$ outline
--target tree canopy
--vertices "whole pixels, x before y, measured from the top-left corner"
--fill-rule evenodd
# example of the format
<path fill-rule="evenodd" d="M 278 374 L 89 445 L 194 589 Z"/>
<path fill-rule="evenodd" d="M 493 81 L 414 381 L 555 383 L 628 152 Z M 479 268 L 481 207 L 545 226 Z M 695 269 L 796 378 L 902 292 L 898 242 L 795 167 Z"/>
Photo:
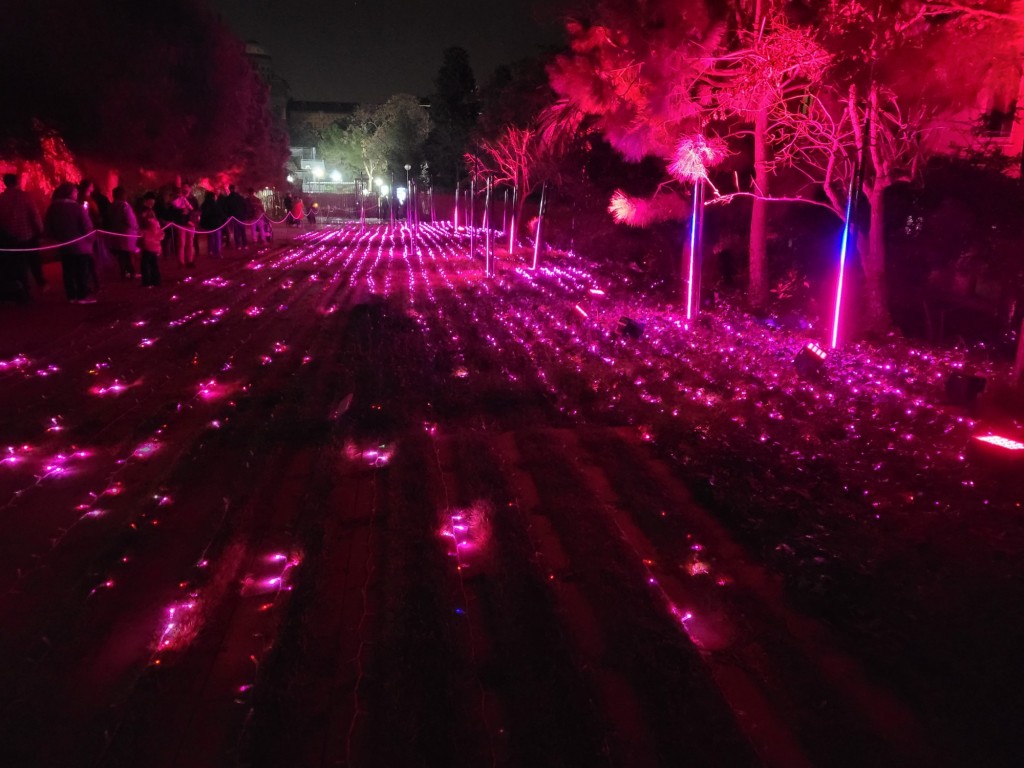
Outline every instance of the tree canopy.
<path fill-rule="evenodd" d="M 285 131 L 270 117 L 266 86 L 250 66 L 242 46 L 199 0 L 144 4 L 130 0 L 84 3 L 79 0 L 51 0 L 45 3 L 13 0 L 5 4 L 4 23 L 0 27 L 0 101 L 5 107 L 0 136 L 7 153 L 27 157 L 38 154 L 40 130 L 58 132 L 73 154 L 114 164 L 199 175 L 223 172 L 253 180 L 276 180 L 288 155 Z M 47 41 L 45 52 L 38 50 L 41 39 Z"/>

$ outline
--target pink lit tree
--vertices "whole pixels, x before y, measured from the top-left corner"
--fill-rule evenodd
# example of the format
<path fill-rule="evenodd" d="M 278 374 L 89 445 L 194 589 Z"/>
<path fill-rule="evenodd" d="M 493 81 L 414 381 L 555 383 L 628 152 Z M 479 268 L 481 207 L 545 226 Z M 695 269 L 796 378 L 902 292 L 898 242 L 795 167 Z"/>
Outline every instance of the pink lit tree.
<path fill-rule="evenodd" d="M 701 0 L 653 0 L 637 3 L 626 0 L 606 0 L 597 4 L 591 17 L 572 19 L 566 23 L 571 51 L 556 57 L 548 69 L 550 82 L 559 100 L 545 115 L 546 134 L 555 136 L 596 130 L 627 161 L 636 162 L 652 156 L 664 164 L 666 177 L 650 198 L 638 198 L 616 189 L 608 208 L 616 221 L 633 226 L 647 226 L 658 221 L 684 218 L 693 208 L 684 195 L 688 184 L 707 178 L 707 168 L 720 158 L 722 146 L 708 156 L 690 151 L 698 146 L 709 147 L 703 140 L 714 113 L 713 95 L 707 78 L 726 34 L 720 8 L 716 14 Z"/>
<path fill-rule="evenodd" d="M 513 190 L 516 203 L 513 213 L 509 242 L 513 244 L 518 241 L 518 232 L 526 199 L 539 188 L 540 184 L 554 172 L 559 150 L 558 146 L 549 141 L 536 126 L 522 127 L 508 124 L 495 139 L 482 139 L 477 142 L 476 151 L 465 154 L 465 162 L 471 176 L 478 181 L 477 188 L 482 190 L 486 177 L 491 177 L 496 185 L 505 185 Z"/>
<path fill-rule="evenodd" d="M 753 143 L 754 176 L 753 192 L 733 192 L 753 197 L 750 237 L 750 302 L 757 307 L 768 301 L 767 218 L 771 176 L 777 166 L 794 160 L 786 117 L 800 106 L 819 83 L 830 57 L 807 30 L 770 11 L 768 2 L 705 3 L 701 0 L 663 0 L 643 3 L 608 2 L 599 4 L 594 20 L 568 22 L 572 53 L 559 57 L 550 71 L 551 83 L 562 99 L 552 113 L 552 124 L 574 127 L 583 115 L 628 161 L 653 156 L 664 160 L 669 177 L 676 181 L 707 179 L 708 162 L 695 177 L 675 173 L 683 140 L 718 134 L 734 140 L 748 135 Z M 617 191 L 610 208 L 617 221 L 642 226 L 660 220 L 685 216 L 690 209 L 678 186 L 667 180 L 650 200 L 637 200 Z M 720 143 L 715 160 L 726 154 Z"/>
<path fill-rule="evenodd" d="M 884 2 L 866 6 L 854 0 L 840 0 L 825 7 L 818 18 L 819 38 L 832 55 L 824 86 L 810 96 L 803 108 L 782 117 L 792 141 L 789 147 L 799 166 L 820 186 L 834 211 L 844 217 L 852 188 L 852 222 L 867 235 L 857 239 L 857 250 L 864 280 L 863 329 L 883 331 L 889 324 L 886 284 L 885 197 L 895 183 L 917 181 L 931 156 L 948 149 L 950 132 L 957 130 L 953 117 L 969 105 L 998 62 L 1000 45 L 993 38 L 977 34 L 964 17 L 931 15 L 927 6 L 918 3 Z M 857 211 L 861 201 L 869 207 L 866 216 Z"/>

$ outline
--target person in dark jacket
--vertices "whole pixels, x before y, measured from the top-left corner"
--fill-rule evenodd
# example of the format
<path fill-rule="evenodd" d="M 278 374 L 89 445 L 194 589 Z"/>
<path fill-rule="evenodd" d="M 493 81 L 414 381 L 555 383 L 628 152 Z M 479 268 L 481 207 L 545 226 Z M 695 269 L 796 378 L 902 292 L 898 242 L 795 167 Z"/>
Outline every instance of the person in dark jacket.
<path fill-rule="evenodd" d="M 226 220 L 222 212 L 222 208 L 215 194 L 212 190 L 205 194 L 200 210 L 200 218 L 199 225 L 201 230 L 207 232 L 208 256 L 216 258 L 221 255 L 221 251 L 223 227 Z"/>
<path fill-rule="evenodd" d="M 0 195 L 0 248 L 25 249 L 22 253 L 0 253 L 3 268 L 0 272 L 6 282 L 14 283 L 21 291 L 24 298 L 28 299 L 28 284 L 27 273 L 30 269 L 37 286 L 41 289 L 46 285 L 39 251 L 35 250 L 43 231 L 41 218 L 37 209 L 27 193 L 21 189 L 18 174 L 8 173 L 3 176 L 5 190 Z"/>
<path fill-rule="evenodd" d="M 245 198 L 237 192 L 234 185 L 230 185 L 226 203 L 227 210 L 229 214 L 233 219 L 230 224 L 237 248 L 243 248 L 247 246 L 246 225 L 246 207 Z"/>
<path fill-rule="evenodd" d="M 93 225 L 86 207 L 77 201 L 78 190 L 74 184 L 66 182 L 58 186 L 54 193 L 52 202 L 45 218 L 45 232 L 59 244 L 64 282 L 67 298 L 74 303 L 96 303 L 88 294 L 89 264 L 93 248 Z"/>

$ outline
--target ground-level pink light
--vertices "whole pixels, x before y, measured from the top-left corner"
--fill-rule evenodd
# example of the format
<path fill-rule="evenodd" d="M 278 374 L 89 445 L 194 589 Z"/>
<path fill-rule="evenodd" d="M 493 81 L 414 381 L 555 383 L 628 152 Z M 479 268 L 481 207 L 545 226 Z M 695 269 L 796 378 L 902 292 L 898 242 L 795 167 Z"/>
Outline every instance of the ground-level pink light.
<path fill-rule="evenodd" d="M 809 342 L 805 348 L 818 357 L 821 361 L 825 361 L 827 357 L 827 353 L 819 346 L 813 342 Z"/>
<path fill-rule="evenodd" d="M 589 316 L 586 311 L 577 304 L 576 306 L 575 304 L 575 309 L 581 316 L 585 317 L 589 317 Z"/>
<path fill-rule="evenodd" d="M 1014 440 L 994 435 L 989 435 L 985 436 L 975 436 L 975 439 L 981 442 L 993 445 L 1000 448 L 1013 451 L 1020 451 L 1024 450 L 1024 443 Z"/>

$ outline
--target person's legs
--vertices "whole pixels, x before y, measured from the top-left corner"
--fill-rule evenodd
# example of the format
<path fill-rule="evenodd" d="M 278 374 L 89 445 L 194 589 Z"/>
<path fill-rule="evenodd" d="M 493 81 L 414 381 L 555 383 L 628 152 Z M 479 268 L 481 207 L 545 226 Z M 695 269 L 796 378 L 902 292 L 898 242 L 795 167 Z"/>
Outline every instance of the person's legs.
<path fill-rule="evenodd" d="M 135 277 L 135 272 L 130 253 L 126 250 L 115 250 L 114 252 L 118 262 L 119 267 L 122 277 L 130 279 Z"/>
<path fill-rule="evenodd" d="M 160 282 L 157 254 L 152 252 L 142 251 L 141 264 L 142 286 L 157 286 Z"/>
<path fill-rule="evenodd" d="M 182 264 L 189 268 L 194 267 L 195 261 L 195 234 L 193 230 L 189 229 L 184 232 L 182 240 L 184 244 L 182 255 L 183 260 Z"/>
<path fill-rule="evenodd" d="M 66 296 L 69 301 L 77 301 L 80 297 L 77 292 L 76 267 L 76 254 L 65 253 L 61 255 L 62 275 Z"/>

